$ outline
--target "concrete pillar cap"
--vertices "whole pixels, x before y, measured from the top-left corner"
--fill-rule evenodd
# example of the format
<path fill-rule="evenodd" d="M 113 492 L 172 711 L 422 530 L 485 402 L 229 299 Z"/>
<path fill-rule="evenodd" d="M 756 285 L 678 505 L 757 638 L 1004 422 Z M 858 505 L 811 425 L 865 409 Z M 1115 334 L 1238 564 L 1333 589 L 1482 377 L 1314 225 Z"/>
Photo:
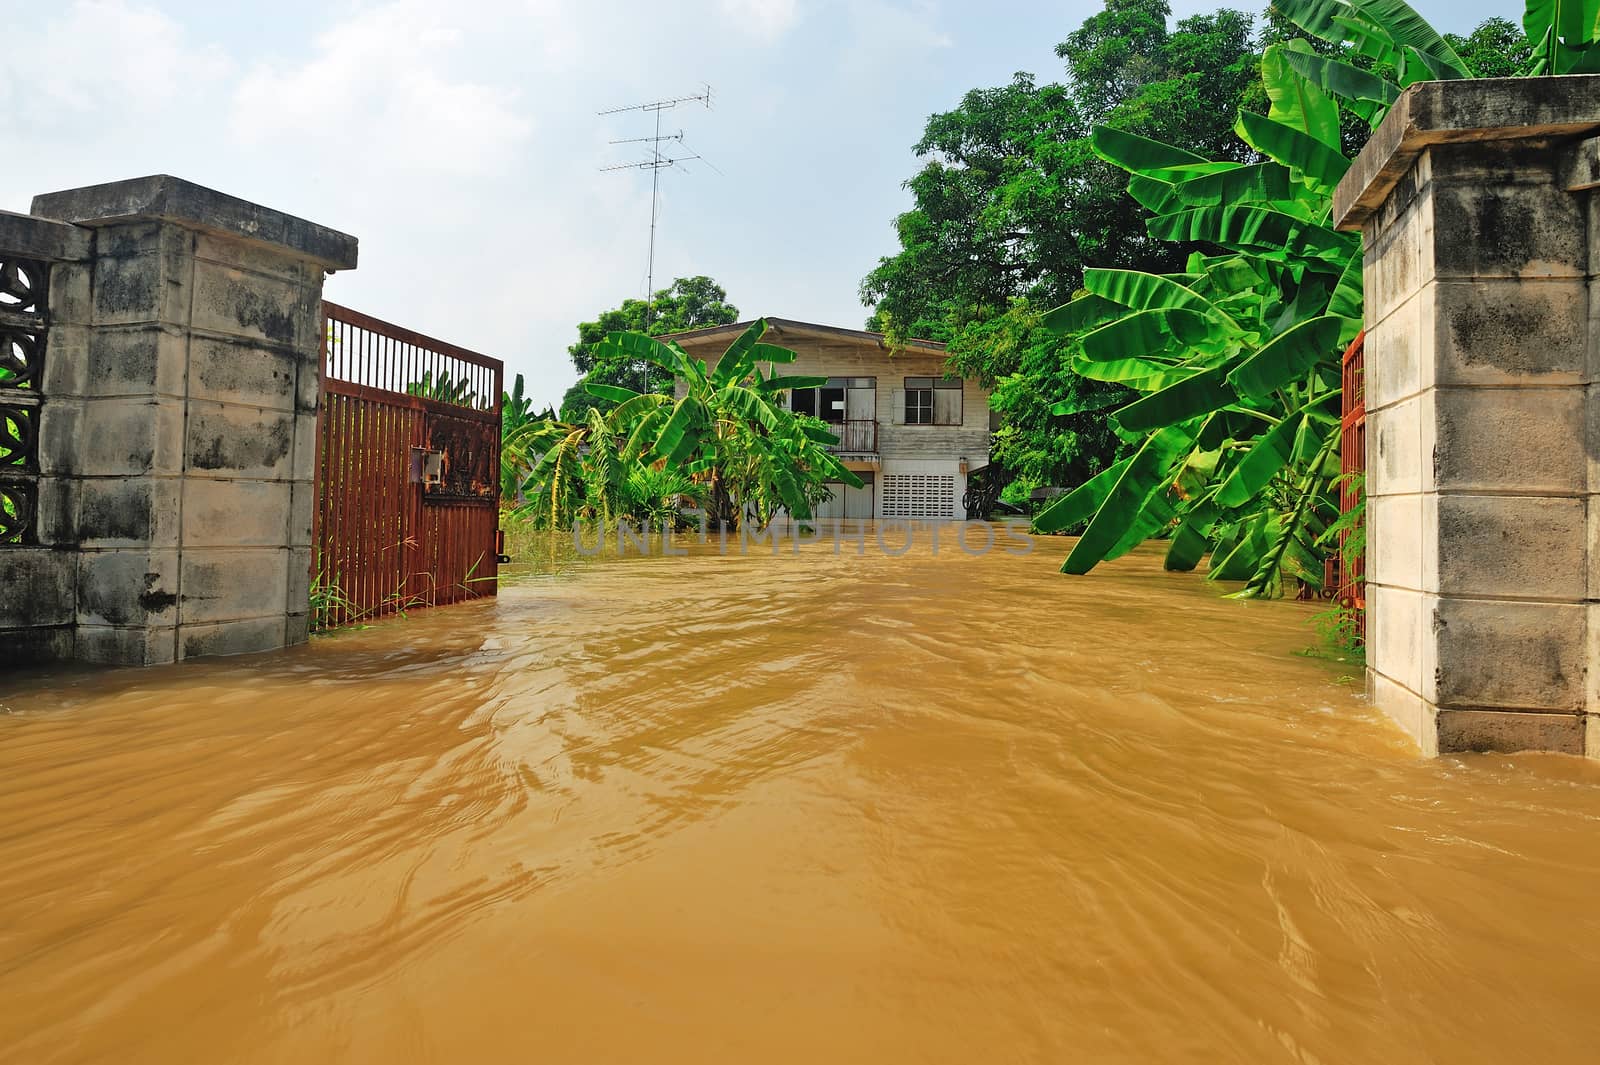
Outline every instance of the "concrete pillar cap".
<path fill-rule="evenodd" d="M 1568 141 L 1594 135 L 1600 128 L 1600 75 L 1567 75 L 1545 77 L 1459 80 L 1420 83 L 1410 86 L 1393 106 L 1334 191 L 1333 218 L 1336 229 L 1357 230 L 1380 208 L 1423 150 L 1440 144 L 1505 141 Z"/>
<path fill-rule="evenodd" d="M 358 257 L 358 240 L 353 236 L 168 175 L 155 175 L 39 195 L 32 202 L 31 214 L 90 227 L 140 220 L 160 220 L 288 251 L 331 271 L 355 269 Z"/>

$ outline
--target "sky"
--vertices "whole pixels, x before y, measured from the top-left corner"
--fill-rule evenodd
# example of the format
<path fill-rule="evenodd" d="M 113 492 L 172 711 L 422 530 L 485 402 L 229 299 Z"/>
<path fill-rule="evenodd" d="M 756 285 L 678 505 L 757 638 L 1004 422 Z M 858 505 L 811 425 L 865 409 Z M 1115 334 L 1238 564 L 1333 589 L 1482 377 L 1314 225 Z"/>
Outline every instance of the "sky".
<path fill-rule="evenodd" d="M 968 89 L 1003 84 L 1018 70 L 1052 81 L 1062 74 L 1053 46 L 1100 6 L 1091 0 L 1049 3 L 954 0 L 344 0 L 0 0 L 7 56 L 0 78 L 0 209 L 26 211 L 33 194 L 165 172 L 358 236 L 360 268 L 328 278 L 327 298 L 506 361 L 508 374 L 524 373 L 535 402 L 556 404 L 576 376 L 566 352 L 580 322 L 645 291 L 651 176 L 642 170 L 602 170 L 642 158 L 639 147 L 609 143 L 653 133 L 650 116 L 598 111 L 712 89 L 712 106 L 685 105 L 663 115 L 663 132 L 685 134 L 679 152 L 706 158 L 663 170 L 655 272 L 658 289 L 677 276 L 711 275 L 746 317 L 775 316 L 860 328 L 868 312 L 857 295 L 860 278 L 896 248 L 891 220 L 911 204 L 903 183 L 919 166 L 912 150 L 929 115 L 953 107 Z M 1416 8 L 1442 30 L 1464 32 L 1493 13 L 1518 20 L 1521 12 L 1484 0 L 1419 0 Z M 1175 0 L 1175 18 L 1220 6 Z"/>

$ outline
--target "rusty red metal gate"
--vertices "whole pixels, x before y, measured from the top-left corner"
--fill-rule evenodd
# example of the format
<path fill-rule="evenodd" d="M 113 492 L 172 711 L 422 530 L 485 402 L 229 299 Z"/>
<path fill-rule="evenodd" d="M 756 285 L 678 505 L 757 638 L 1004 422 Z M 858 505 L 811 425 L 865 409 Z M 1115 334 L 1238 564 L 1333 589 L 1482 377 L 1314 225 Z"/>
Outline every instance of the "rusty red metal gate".
<path fill-rule="evenodd" d="M 1364 331 L 1353 342 L 1344 353 L 1342 367 L 1342 394 L 1340 512 L 1347 515 L 1360 504 L 1365 492 L 1364 478 L 1366 466 L 1366 416 L 1364 398 Z M 1339 534 L 1338 552 L 1332 560 L 1337 577 L 1327 585 L 1337 589 L 1340 607 L 1352 617 L 1356 638 L 1365 640 L 1364 572 L 1365 551 L 1353 553 L 1346 566 L 1347 545 L 1354 531 L 1345 529 Z"/>
<path fill-rule="evenodd" d="M 326 322 L 322 361 L 322 392 L 318 426 L 317 507 L 314 530 L 313 609 L 323 627 L 343 625 L 419 607 L 441 605 L 496 593 L 502 362 L 331 303 L 323 303 Z"/>

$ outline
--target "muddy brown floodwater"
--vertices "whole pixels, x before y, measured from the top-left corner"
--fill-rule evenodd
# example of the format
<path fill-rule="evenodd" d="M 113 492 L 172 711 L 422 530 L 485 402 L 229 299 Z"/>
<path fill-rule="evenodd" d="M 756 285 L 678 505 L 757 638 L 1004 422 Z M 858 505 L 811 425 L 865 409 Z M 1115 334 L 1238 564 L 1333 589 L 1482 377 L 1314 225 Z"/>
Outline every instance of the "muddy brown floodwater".
<path fill-rule="evenodd" d="M 796 557 L 631 558 L 508 587 L 501 597 L 321 640 L 289 653 L 165 668 L 3 680 L 0 719 L 0 1060 L 7 1063 L 788 1062 L 1594 1062 L 1600 1033 L 1600 767 L 1558 756 L 1421 759 L 1362 700 L 1345 667 L 1296 655 L 1313 640 L 1304 605 L 1227 602 L 1197 577 L 1165 575 L 1147 551 L 1077 580 L 1054 574 L 1063 544 L 1027 556 L 932 554 L 924 542 L 904 558 L 809 547 Z"/>

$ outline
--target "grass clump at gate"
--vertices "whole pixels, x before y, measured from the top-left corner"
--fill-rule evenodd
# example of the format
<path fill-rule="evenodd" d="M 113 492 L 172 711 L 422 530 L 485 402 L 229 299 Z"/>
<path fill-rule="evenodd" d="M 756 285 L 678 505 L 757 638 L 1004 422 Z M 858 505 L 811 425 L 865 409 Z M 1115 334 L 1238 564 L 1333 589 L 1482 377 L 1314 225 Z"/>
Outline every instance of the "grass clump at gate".
<path fill-rule="evenodd" d="M 336 578 L 319 565 L 312 576 L 309 588 L 309 605 L 310 631 L 314 634 L 328 633 L 336 626 L 336 618 L 349 616 L 355 609 Z"/>

